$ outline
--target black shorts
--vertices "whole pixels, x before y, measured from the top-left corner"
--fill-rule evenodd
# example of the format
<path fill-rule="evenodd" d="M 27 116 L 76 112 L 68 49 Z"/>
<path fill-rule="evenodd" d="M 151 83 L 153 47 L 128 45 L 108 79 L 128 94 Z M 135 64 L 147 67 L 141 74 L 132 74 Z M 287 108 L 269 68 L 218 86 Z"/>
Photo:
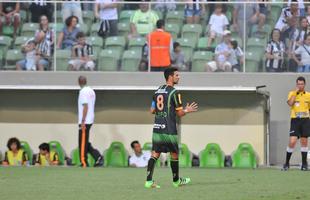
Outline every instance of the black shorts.
<path fill-rule="evenodd" d="M 302 137 L 309 137 L 310 135 L 310 119 L 308 118 L 293 118 L 291 119 L 290 136 L 295 136 L 299 138 Z"/>
<path fill-rule="evenodd" d="M 153 133 L 152 146 L 152 151 L 154 151 L 157 153 L 165 153 L 169 152 L 174 153 L 178 153 L 179 151 L 178 143 L 178 139 L 177 135 L 173 135 L 163 134 Z"/>

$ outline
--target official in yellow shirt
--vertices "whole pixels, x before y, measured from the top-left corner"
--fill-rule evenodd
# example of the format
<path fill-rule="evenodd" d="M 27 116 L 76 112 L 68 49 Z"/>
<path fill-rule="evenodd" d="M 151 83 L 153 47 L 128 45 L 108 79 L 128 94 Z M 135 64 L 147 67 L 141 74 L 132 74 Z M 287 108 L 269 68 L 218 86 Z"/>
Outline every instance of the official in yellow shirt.
<path fill-rule="evenodd" d="M 49 143 L 42 143 L 39 147 L 40 152 L 37 156 L 36 161 L 36 166 L 55 166 L 59 165 L 59 157 L 57 153 L 58 152 L 50 151 Z"/>
<path fill-rule="evenodd" d="M 308 138 L 310 135 L 310 121 L 309 117 L 310 101 L 310 93 L 305 91 L 305 86 L 306 82 L 305 78 L 301 76 L 297 78 L 296 83 L 296 90 L 289 92 L 288 97 L 287 104 L 290 106 L 291 110 L 290 114 L 291 120 L 290 133 L 289 131 L 290 137 L 289 142 L 286 153 L 286 161 L 283 167 L 284 171 L 288 170 L 290 166 L 289 162 L 297 142 L 300 137 L 302 161 L 301 171 L 307 171 L 308 169 L 307 157 L 308 151 Z"/>
<path fill-rule="evenodd" d="M 8 140 L 7 147 L 9 150 L 5 153 L 5 157 L 2 164 L 4 166 L 23 166 L 27 165 L 28 158 L 26 152 L 21 149 L 21 145 L 20 141 L 17 138 L 13 137 L 15 138 L 11 138 Z"/>

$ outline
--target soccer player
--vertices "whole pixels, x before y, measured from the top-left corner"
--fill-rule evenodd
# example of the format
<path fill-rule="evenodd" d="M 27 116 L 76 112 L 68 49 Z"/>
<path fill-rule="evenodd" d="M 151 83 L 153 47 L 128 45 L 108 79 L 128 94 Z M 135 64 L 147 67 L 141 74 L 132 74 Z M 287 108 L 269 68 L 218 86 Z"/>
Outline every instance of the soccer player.
<path fill-rule="evenodd" d="M 87 167 L 88 165 L 87 160 L 87 154 L 89 153 L 96 159 L 95 166 L 101 166 L 103 161 L 103 159 L 98 150 L 94 149 L 89 141 L 89 132 L 91 127 L 94 122 L 94 114 L 96 95 L 93 89 L 87 86 L 87 80 L 85 76 L 80 76 L 78 79 L 79 87 L 80 85 L 81 89 L 79 93 L 78 102 L 79 125 L 79 149 L 81 165 L 83 167 Z"/>
<path fill-rule="evenodd" d="M 289 143 L 287 148 L 286 157 L 286 161 L 284 165 L 282 170 L 286 171 L 290 168 L 289 162 L 294 149 L 298 139 L 300 138 L 301 148 L 302 162 L 301 171 L 308 171 L 307 157 L 308 151 L 308 138 L 310 134 L 310 126 L 309 113 L 310 105 L 309 107 L 310 101 L 310 93 L 305 91 L 305 85 L 306 81 L 304 77 L 298 77 L 296 81 L 296 90 L 291 91 L 288 96 L 288 104 L 291 108 L 291 119 L 290 136 Z"/>
<path fill-rule="evenodd" d="M 177 116 L 182 117 L 188 113 L 197 111 L 198 107 L 197 103 L 194 102 L 190 104 L 186 103 L 188 104 L 183 109 L 181 95 L 174 87 L 175 84 L 178 84 L 180 77 L 179 73 L 177 68 L 171 67 L 164 70 L 164 75 L 166 80 L 166 84 L 159 87 L 155 93 L 153 97 L 152 105 L 150 110 L 152 114 L 155 114 L 155 121 L 153 129 L 152 148 L 152 155 L 148 163 L 147 172 L 147 179 L 145 183 L 145 188 L 160 188 L 160 186 L 155 183 L 152 178 L 155 164 L 161 153 L 165 153 L 169 152 L 171 157 L 171 166 L 173 177 L 173 185 L 177 187 L 188 184 L 190 182 L 190 178 L 179 178 L 178 143 L 178 139 L 176 121 Z"/>

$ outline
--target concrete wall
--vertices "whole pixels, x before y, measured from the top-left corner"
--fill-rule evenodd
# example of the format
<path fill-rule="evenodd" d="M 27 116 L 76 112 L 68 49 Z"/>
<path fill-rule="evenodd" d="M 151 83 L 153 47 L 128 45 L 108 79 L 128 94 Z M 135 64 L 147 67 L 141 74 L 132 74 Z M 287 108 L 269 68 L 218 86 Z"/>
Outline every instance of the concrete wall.
<path fill-rule="evenodd" d="M 249 74 L 216 73 L 212 74 L 206 73 L 182 73 L 181 86 L 206 86 L 210 87 L 215 86 L 243 86 L 247 87 L 261 85 L 266 85 L 271 95 L 271 109 L 270 158 L 271 164 L 281 164 L 284 159 L 284 154 L 288 139 L 289 119 L 289 109 L 286 102 L 288 91 L 295 88 L 295 80 L 298 74 L 261 74 L 257 73 Z M 0 72 L 0 85 L 50 85 L 71 86 L 76 85 L 76 80 L 80 73 L 70 73 L 66 72 L 62 73 L 44 72 L 46 73 Z M 163 78 L 161 73 L 117 73 L 83 73 L 89 78 L 89 85 L 98 86 L 122 86 L 126 85 L 135 86 L 157 86 L 163 82 Z M 75 118 L 75 106 L 74 104 L 69 107 L 64 106 L 54 110 L 55 114 L 60 118 L 54 122 L 59 124 L 64 120 L 68 120 L 66 126 L 71 127 L 69 133 L 74 134 L 74 127 L 73 123 Z M 212 124 L 212 117 L 208 116 L 204 122 L 208 124 L 204 129 L 214 132 L 219 132 L 219 135 L 213 134 L 206 136 L 206 140 L 217 140 L 217 137 L 227 130 L 224 124 Z M 62 95 L 67 98 L 61 99 L 56 99 L 55 102 L 58 106 L 71 104 L 75 101 L 76 93 L 66 91 Z M 45 101 L 40 102 L 34 101 L 30 105 L 36 105 L 37 110 L 32 112 L 34 119 L 39 121 L 43 119 L 38 114 L 44 116 Z M 27 123 L 28 118 L 20 114 L 16 115 L 20 110 L 29 111 L 26 106 L 17 108 L 14 118 L 20 124 L 25 119 Z M 134 126 L 133 130 L 138 129 L 149 138 L 150 128 L 148 125 Z M 17 105 L 25 100 L 31 94 L 24 91 L 22 96 L 20 96 L 10 103 Z M 5 109 L 11 108 L 8 105 L 0 107 L 0 119 L 5 119 L 10 117 Z M 146 121 L 151 120 L 151 116 L 142 115 L 147 109 L 138 110 L 142 117 L 137 117 L 138 120 Z M 187 121 L 194 119 L 194 115 L 183 120 L 184 125 L 182 131 L 187 132 Z M 238 105 L 248 104 L 251 99 L 240 97 Z M 190 141 L 194 138 L 199 138 L 199 136 L 193 137 L 189 134 L 184 134 L 181 139 Z M 104 113 L 110 113 L 108 108 L 105 110 L 98 111 L 102 113 L 102 120 L 107 120 L 111 118 L 108 115 L 104 117 Z M 192 144 L 198 144 L 198 147 L 190 146 L 190 148 L 196 151 L 201 148 L 202 144 L 195 140 Z M 16 125 L 2 122 L 1 129 L 5 127 L 9 129 Z M 42 96 L 46 99 L 53 96 L 53 92 L 46 93 L 42 91 Z M 293 162 L 298 163 L 300 158 L 299 152 L 293 158 Z M 5 142 L 4 133 L 0 137 L 1 147 Z M 205 102 L 206 110 L 210 102 L 207 97 L 201 103 Z M 131 117 L 134 113 L 128 111 L 124 118 Z M 103 105 L 114 102 L 108 98 L 106 102 L 102 101 Z M 126 101 L 133 103 L 137 100 L 136 99 L 126 99 Z M 5 98 L 0 98 L 0 105 L 3 105 Z M 230 143 L 234 145 L 234 141 L 228 138 Z M 9 95 L 10 91 L 1 91 Z M 238 112 L 242 117 L 242 108 Z M 123 111 L 127 108 L 123 107 L 119 111 Z M 119 123 L 127 123 L 125 119 Z M 240 132 L 240 128 L 236 127 L 237 132 Z M 230 149 L 224 149 L 228 154 Z M 141 101 L 148 100 L 140 97 Z M 195 99 L 194 95 L 188 99 Z M 17 94 L 13 91 L 13 97 Z M 57 124 L 51 127 L 57 128 Z M 116 128 L 122 132 L 122 128 Z M 100 120 L 100 113 L 97 119 Z M 259 140 L 253 137 L 254 141 Z M 141 142 L 148 141 L 141 139 Z M 308 79 L 309 75 L 304 75 Z M 195 115 L 199 117 L 199 112 Z M 236 119 L 234 115 L 231 119 Z M 246 117 L 238 119 L 248 119 Z M 203 125 L 198 123 L 196 126 Z M 50 123 L 45 126 L 51 126 Z M 132 138 L 125 139 L 129 141 Z M 203 118 L 197 117 L 198 120 Z M 33 127 L 37 126 L 33 123 Z M 215 128 L 210 128 L 215 125 Z M 106 129 L 102 128 L 103 132 Z M 114 117 L 120 115 L 116 114 Z M 100 128 L 98 124 L 97 128 Z"/>

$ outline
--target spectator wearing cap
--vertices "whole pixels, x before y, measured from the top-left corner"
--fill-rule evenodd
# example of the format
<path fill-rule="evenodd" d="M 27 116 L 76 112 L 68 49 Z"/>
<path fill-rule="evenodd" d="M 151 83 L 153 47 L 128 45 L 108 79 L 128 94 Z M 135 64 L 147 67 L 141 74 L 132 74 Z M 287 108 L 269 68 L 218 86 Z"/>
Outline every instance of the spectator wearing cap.
<path fill-rule="evenodd" d="M 130 21 L 131 37 L 145 36 L 151 32 L 153 31 L 156 26 L 156 22 L 157 22 L 159 18 L 155 12 L 149 9 L 149 4 L 146 2 L 149 2 L 149 0 L 142 0 L 142 1 L 139 6 L 140 9 L 134 12 L 131 17 Z"/>
<path fill-rule="evenodd" d="M 231 41 L 231 33 L 229 30 L 225 30 L 224 33 L 223 40 L 215 49 L 215 60 L 207 63 L 206 66 L 206 71 L 211 72 L 231 72 L 232 70 L 232 65 L 228 60 L 231 55 L 231 47 L 230 49 Z"/>
<path fill-rule="evenodd" d="M 148 39 L 147 39 L 149 47 L 150 54 L 150 58 L 149 60 L 151 68 L 151 71 L 163 71 L 168 67 L 170 67 L 171 63 L 170 51 L 172 50 L 173 45 L 172 41 L 172 37 L 169 32 L 165 32 L 165 24 L 164 20 L 161 19 L 156 22 L 157 29 L 148 35 Z"/>

